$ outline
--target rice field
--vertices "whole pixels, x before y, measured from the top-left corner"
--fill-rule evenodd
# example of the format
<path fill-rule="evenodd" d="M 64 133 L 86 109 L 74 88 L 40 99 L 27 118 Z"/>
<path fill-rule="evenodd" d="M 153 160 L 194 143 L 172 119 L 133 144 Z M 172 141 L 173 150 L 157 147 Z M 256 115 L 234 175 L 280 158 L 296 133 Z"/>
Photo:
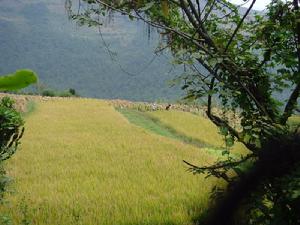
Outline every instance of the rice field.
<path fill-rule="evenodd" d="M 132 124 L 125 117 L 104 101 L 89 99 L 50 99 L 37 101 L 35 110 L 26 117 L 26 131 L 18 152 L 7 162 L 6 169 L 13 180 L 10 190 L 5 197 L 5 202 L 0 207 L 1 219 L 11 220 L 12 224 L 67 225 L 71 224 L 100 225 L 147 225 L 191 225 L 195 219 L 204 212 L 209 202 L 209 193 L 211 189 L 218 181 L 212 178 L 206 179 L 201 175 L 196 176 L 186 171 L 187 167 L 182 163 L 183 159 L 195 164 L 208 165 L 215 161 L 215 156 L 178 140 L 159 135 Z M 183 123 L 184 114 L 171 112 L 153 113 L 167 123 L 169 118 L 174 128 L 184 132 L 185 129 L 193 131 L 186 135 L 197 135 L 200 131 L 193 130 L 195 120 L 187 118 Z M 203 126 L 203 130 L 209 133 L 207 141 L 215 141 L 211 128 Z"/>
<path fill-rule="evenodd" d="M 213 124 L 210 120 L 204 117 L 187 112 L 180 111 L 174 110 L 169 111 L 159 111 L 147 112 L 152 116 L 158 119 L 162 123 L 168 126 L 172 127 L 179 132 L 187 136 L 195 139 L 207 144 L 207 145 L 211 145 L 217 148 L 224 148 L 225 146 L 224 138 L 221 134 L 220 136 L 218 127 Z M 246 147 L 242 144 L 236 142 L 234 146 L 232 147 L 231 152 L 235 154 L 246 154 L 248 151 Z"/>

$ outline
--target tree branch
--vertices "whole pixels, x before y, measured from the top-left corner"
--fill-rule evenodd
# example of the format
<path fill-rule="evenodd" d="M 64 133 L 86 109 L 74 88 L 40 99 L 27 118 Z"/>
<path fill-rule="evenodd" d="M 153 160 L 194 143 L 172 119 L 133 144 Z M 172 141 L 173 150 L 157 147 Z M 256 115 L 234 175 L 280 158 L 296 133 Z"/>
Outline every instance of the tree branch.
<path fill-rule="evenodd" d="M 240 28 L 244 22 L 245 18 L 247 17 L 250 12 L 256 1 L 257 0 L 253 0 L 250 6 L 247 10 L 243 17 L 240 21 L 233 33 L 225 48 L 225 50 L 226 52 L 232 42 L 235 36 Z"/>
<path fill-rule="evenodd" d="M 282 123 L 280 124 L 286 124 L 286 123 L 288 119 L 291 115 L 292 114 L 294 109 L 295 109 L 297 104 L 297 100 L 300 94 L 300 81 L 296 86 L 295 88 L 291 94 L 287 103 L 285 107 L 284 113 L 282 114 L 280 122 Z"/>
<path fill-rule="evenodd" d="M 236 137 L 238 141 L 244 144 L 248 149 L 254 153 L 256 153 L 259 149 L 256 145 L 249 143 L 245 142 L 243 138 L 244 138 L 243 134 L 239 132 L 232 127 L 225 121 L 219 117 L 212 114 L 211 112 L 207 111 L 207 115 L 208 117 L 216 126 L 221 127 L 225 127 L 228 129 L 229 133 Z"/>
<path fill-rule="evenodd" d="M 212 95 L 210 92 L 208 95 L 207 104 L 208 102 L 207 109 L 207 114 L 211 115 L 212 101 Z M 215 81 L 215 77 L 214 76 L 211 80 L 210 87 L 209 85 L 209 90 L 212 91 L 214 86 Z"/>
<path fill-rule="evenodd" d="M 209 9 L 205 15 L 203 19 L 203 21 L 206 21 L 209 16 L 209 15 L 213 9 L 214 5 L 216 1 L 217 0 L 214 0 L 211 4 L 211 5 Z M 208 2 L 207 2 L 204 9 L 203 8 L 203 12 L 208 4 Z"/>
<path fill-rule="evenodd" d="M 186 33 L 159 23 L 154 22 L 143 17 L 135 10 L 136 14 L 131 13 L 117 8 L 101 0 L 96 0 L 96 2 L 105 6 L 108 8 L 118 12 L 132 17 L 133 18 L 139 19 L 154 27 L 166 30 L 179 36 L 189 41 L 196 46 L 199 50 L 203 50 L 208 56 L 215 58 L 219 56 L 222 57 L 227 57 L 222 55 L 223 54 L 221 50 L 217 48 L 213 41 L 207 33 L 204 28 L 199 30 L 199 24 L 194 19 L 186 4 L 185 5 L 185 0 L 180 0 L 180 3 L 185 13 L 196 30 L 198 30 L 199 34 L 204 40 L 199 39 L 195 39 L 195 38 Z M 246 92 L 249 97 L 253 100 L 257 107 L 262 112 L 269 117 L 269 116 L 263 105 L 261 105 L 254 95 L 241 81 L 236 73 L 238 73 L 243 71 L 231 60 L 228 57 L 220 63 L 220 66 L 226 71 L 230 72 L 232 75 Z M 217 80 L 222 81 L 222 80 L 218 74 L 213 72 L 213 69 L 201 59 L 196 60 L 207 69 L 212 75 L 216 77 Z M 203 45 L 203 41 L 208 45 L 209 50 Z"/>
<path fill-rule="evenodd" d="M 286 124 L 286 123 L 288 119 L 291 115 L 297 104 L 297 100 L 300 94 L 300 78 L 298 78 L 296 87 L 295 88 L 291 94 L 285 108 L 284 112 L 281 117 L 281 124 Z M 300 24 L 299 20 L 297 20 L 296 29 L 297 43 L 296 43 L 298 63 L 298 71 L 296 72 L 300 73 Z M 299 11 L 299 9 L 298 0 L 293 0 L 294 11 Z"/>
<path fill-rule="evenodd" d="M 201 8 L 199 0 L 196 0 L 198 12 L 200 19 L 201 21 Z"/>
<path fill-rule="evenodd" d="M 188 18 L 190 22 L 193 26 L 198 32 L 201 37 L 205 40 L 208 45 L 216 50 L 217 50 L 217 48 L 213 41 L 207 33 L 204 27 L 203 26 L 203 22 L 202 24 L 201 19 L 199 23 L 198 23 L 195 21 L 193 16 L 189 9 L 184 0 L 180 0 L 181 6 L 181 7 L 184 11 Z"/>
<path fill-rule="evenodd" d="M 194 16 L 197 20 L 200 25 L 201 23 L 201 18 L 196 9 L 194 6 L 193 2 L 191 0 L 187 0 L 192 12 L 194 15 Z"/>
<path fill-rule="evenodd" d="M 240 164 L 245 162 L 250 159 L 253 158 L 257 157 L 256 155 L 252 154 L 248 154 L 248 155 L 242 158 L 241 160 L 237 161 L 232 161 L 224 163 L 218 163 L 211 166 L 208 166 L 200 167 L 190 163 L 184 160 L 182 161 L 186 164 L 191 167 L 190 170 L 195 172 L 199 171 L 201 173 L 206 171 L 207 170 L 215 170 L 222 169 L 228 167 L 234 167 L 240 165 Z"/>

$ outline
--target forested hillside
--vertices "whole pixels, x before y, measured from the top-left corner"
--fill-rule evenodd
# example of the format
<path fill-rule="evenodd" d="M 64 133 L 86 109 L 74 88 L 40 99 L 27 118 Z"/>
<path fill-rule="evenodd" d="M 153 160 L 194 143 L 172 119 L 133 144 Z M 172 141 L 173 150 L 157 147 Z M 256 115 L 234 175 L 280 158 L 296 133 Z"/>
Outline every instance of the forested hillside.
<path fill-rule="evenodd" d="M 20 68 L 30 68 L 36 71 L 40 77 L 41 86 L 58 90 L 73 88 L 82 96 L 105 98 L 119 98 L 135 100 L 151 101 L 159 99 L 176 99 L 181 95 L 177 88 L 169 88 L 168 81 L 182 72 L 182 68 L 175 69 L 171 63 L 171 58 L 167 56 L 157 56 L 153 53 L 159 42 L 159 34 L 153 30 L 149 33 L 148 26 L 140 22 L 129 22 L 128 18 L 115 16 L 103 22 L 107 25 L 101 27 L 102 38 L 97 29 L 93 28 L 80 27 L 68 19 L 64 6 L 65 0 L 31 0 L 27 1 L 13 0 L 0 0 L 0 50 L 2 54 L 0 62 L 0 73 L 5 74 Z"/>

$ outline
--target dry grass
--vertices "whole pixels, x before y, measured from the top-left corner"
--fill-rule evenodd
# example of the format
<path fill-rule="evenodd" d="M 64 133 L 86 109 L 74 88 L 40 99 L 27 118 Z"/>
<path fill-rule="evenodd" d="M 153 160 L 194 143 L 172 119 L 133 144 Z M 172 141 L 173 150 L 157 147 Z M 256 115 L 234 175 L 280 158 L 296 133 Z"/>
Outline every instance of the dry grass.
<path fill-rule="evenodd" d="M 104 102 L 96 100 L 76 99 L 55 99 L 46 101 L 40 101 L 37 105 L 37 110 L 29 115 L 26 119 L 26 131 L 20 149 L 7 165 L 8 173 L 15 181 L 11 188 L 15 191 L 6 196 L 7 203 L 1 206 L 0 213 L 9 215 L 16 224 L 58 224 L 64 225 L 75 224 L 139 225 L 144 224 L 154 225 L 161 224 L 191 224 L 193 219 L 203 211 L 208 203 L 208 194 L 212 186 L 217 182 L 213 179 L 204 179 L 202 175 L 195 176 L 187 172 L 182 159 L 199 164 L 208 164 L 215 160 L 213 156 L 183 143 L 153 134 L 131 124 L 120 114 Z M 185 114 L 170 112 L 166 118 L 177 115 L 178 128 L 185 130 L 180 126 L 191 121 L 193 123 L 195 117 L 188 117 L 187 121 L 182 121 Z M 210 127 L 202 127 L 204 133 L 216 131 L 209 131 Z M 215 141 L 212 133 L 206 141 Z M 156 115 L 163 118 L 163 114 L 158 112 Z M 192 127 L 199 127 L 192 123 Z"/>

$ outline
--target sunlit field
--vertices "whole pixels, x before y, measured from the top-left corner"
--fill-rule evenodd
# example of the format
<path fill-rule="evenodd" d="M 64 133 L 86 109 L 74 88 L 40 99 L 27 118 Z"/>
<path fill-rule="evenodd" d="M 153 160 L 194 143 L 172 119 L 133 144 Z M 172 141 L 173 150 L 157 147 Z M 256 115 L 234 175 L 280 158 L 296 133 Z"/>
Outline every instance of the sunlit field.
<path fill-rule="evenodd" d="M 219 134 L 219 129 L 208 119 L 204 117 L 187 112 L 173 110 L 169 111 L 160 111 L 150 112 L 149 114 L 160 120 L 162 123 L 172 127 L 181 133 L 185 135 L 198 140 L 212 146 L 224 148 L 225 147 L 225 143 L 222 135 Z M 245 146 L 240 143 L 236 143 L 232 148 L 232 152 L 235 153 L 244 154 L 248 152 Z"/>
<path fill-rule="evenodd" d="M 291 116 L 288 121 L 288 124 L 292 127 L 296 127 L 300 125 L 300 115 L 293 115 L 295 116 Z"/>
<path fill-rule="evenodd" d="M 183 164 L 182 159 L 198 164 L 207 165 L 215 161 L 215 156 L 183 142 L 155 134 L 132 124 L 120 113 L 103 101 L 82 99 L 51 99 L 41 101 L 36 104 L 35 110 L 26 117 L 26 131 L 19 150 L 6 164 L 7 171 L 13 182 L 0 210 L 1 214 L 11 218 L 14 224 L 45 224 L 58 225 L 78 224 L 141 225 L 145 224 L 154 225 L 192 224 L 193 220 L 203 213 L 209 201 L 209 193 L 212 187 L 217 181 L 213 179 L 206 179 L 201 175 L 194 175 L 186 171 L 187 167 Z M 183 121 L 185 114 L 176 112 L 157 112 L 156 116 L 169 122 L 182 132 L 186 129 L 192 131 L 186 135 L 196 135 L 201 138 L 201 131 L 196 131 L 192 128 L 197 126 L 193 117 Z M 216 141 L 221 145 L 221 139 L 217 139 L 211 127 L 203 127 L 202 135 L 207 134 L 207 142 Z M 190 123 L 188 128 L 184 123 Z"/>

